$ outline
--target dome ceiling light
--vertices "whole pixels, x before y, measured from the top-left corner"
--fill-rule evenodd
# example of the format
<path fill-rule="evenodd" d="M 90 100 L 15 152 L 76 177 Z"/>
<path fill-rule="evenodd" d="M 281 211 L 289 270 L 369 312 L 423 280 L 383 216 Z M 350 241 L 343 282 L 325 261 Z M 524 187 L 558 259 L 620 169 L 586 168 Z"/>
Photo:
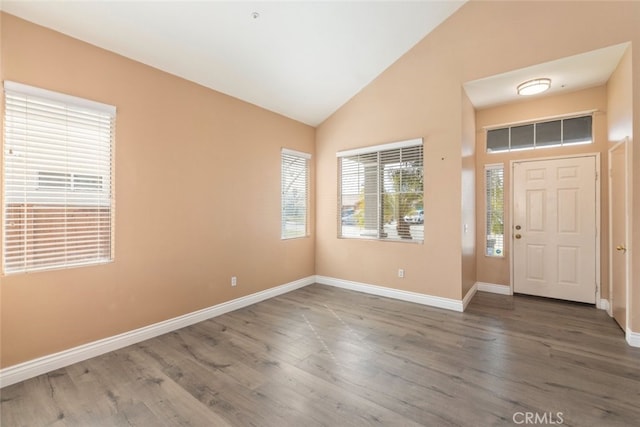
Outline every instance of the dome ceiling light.
<path fill-rule="evenodd" d="M 519 95 L 526 96 L 538 94 L 543 92 L 549 89 L 551 84 L 551 79 L 547 78 L 538 78 L 536 79 L 530 80 L 522 83 L 517 86 L 517 91 Z"/>

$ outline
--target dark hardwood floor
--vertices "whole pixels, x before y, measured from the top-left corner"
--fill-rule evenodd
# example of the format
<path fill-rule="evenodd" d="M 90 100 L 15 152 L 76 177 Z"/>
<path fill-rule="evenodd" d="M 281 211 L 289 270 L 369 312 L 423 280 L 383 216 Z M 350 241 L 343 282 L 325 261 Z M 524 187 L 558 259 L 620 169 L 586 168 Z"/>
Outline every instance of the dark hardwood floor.
<path fill-rule="evenodd" d="M 478 293 L 464 314 L 318 285 L 312 285 L 234 312 L 1 389 L 1 426 L 340 426 L 476 426 L 549 424 L 573 426 L 640 426 L 640 350 L 626 345 L 622 332 L 604 312 L 588 306 L 530 297 Z"/>

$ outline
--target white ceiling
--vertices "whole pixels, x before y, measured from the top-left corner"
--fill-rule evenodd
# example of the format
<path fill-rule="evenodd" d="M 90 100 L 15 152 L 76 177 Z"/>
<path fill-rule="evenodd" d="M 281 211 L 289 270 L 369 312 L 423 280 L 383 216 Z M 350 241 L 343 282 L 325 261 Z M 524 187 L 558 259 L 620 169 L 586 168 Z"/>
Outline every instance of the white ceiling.
<path fill-rule="evenodd" d="M 243 100 L 314 126 L 319 124 L 357 93 L 462 5 L 465 1 L 290 1 L 286 2 L 204 1 L 28 1 L 0 0 L 0 8 L 9 13 Z M 258 18 L 252 17 L 254 12 L 260 13 Z"/>
<path fill-rule="evenodd" d="M 478 109 L 512 102 L 525 99 L 517 94 L 517 87 L 520 83 L 537 78 L 551 78 L 551 88 L 542 94 L 525 97 L 528 99 L 536 97 L 546 96 L 598 86 L 607 82 L 621 59 L 629 43 L 622 44 L 596 50 L 589 52 L 544 63 L 465 83 L 464 88 L 472 103 Z"/>
<path fill-rule="evenodd" d="M 312 1 L 154 1 L 64 0 L 32 1 L 0 0 L 0 9 L 28 20 L 270 110 L 314 126 L 322 122 L 461 6 L 466 0 L 429 1 L 374 0 Z M 516 86 L 525 81 L 541 77 L 552 78 L 551 89 L 539 96 L 545 96 L 605 84 L 629 44 L 622 44 L 469 82 L 464 87 L 474 106 L 480 108 L 522 100 L 516 93 Z"/>

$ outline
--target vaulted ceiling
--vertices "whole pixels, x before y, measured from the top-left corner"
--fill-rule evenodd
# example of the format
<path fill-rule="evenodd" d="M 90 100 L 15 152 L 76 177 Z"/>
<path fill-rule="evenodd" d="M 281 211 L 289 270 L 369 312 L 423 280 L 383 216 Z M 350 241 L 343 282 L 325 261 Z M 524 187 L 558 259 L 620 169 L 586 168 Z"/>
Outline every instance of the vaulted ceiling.
<path fill-rule="evenodd" d="M 324 120 L 460 7 L 465 1 L 291 1 L 287 2 L 201 1 L 23 1 L 2 0 L 0 8 L 9 13 L 243 100 L 314 126 Z"/>
<path fill-rule="evenodd" d="M 1 0 L 0 9 L 17 16 L 283 115 L 313 126 L 322 122 L 464 4 L 466 0 L 428 1 L 253 1 L 120 1 L 98 0 L 75 1 L 57 0 L 47 1 Z M 619 45 L 518 70 L 507 70 L 502 74 L 465 83 L 464 87 L 475 107 L 481 108 L 518 100 L 515 88 L 519 82 L 538 77 L 551 77 L 552 88 L 542 96 L 606 83 L 627 46 Z"/>

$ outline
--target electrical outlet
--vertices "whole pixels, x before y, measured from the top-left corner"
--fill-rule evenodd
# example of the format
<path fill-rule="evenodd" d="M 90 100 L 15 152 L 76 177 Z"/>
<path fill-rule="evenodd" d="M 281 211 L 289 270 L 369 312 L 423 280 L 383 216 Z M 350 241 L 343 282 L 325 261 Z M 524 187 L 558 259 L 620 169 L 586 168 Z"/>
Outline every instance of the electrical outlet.
<path fill-rule="evenodd" d="M 398 272 L 398 277 L 400 278 L 404 278 L 404 269 L 399 269 Z"/>
<path fill-rule="evenodd" d="M 236 276 L 232 276 L 231 281 L 231 286 L 234 287 L 237 285 L 237 278 Z"/>

